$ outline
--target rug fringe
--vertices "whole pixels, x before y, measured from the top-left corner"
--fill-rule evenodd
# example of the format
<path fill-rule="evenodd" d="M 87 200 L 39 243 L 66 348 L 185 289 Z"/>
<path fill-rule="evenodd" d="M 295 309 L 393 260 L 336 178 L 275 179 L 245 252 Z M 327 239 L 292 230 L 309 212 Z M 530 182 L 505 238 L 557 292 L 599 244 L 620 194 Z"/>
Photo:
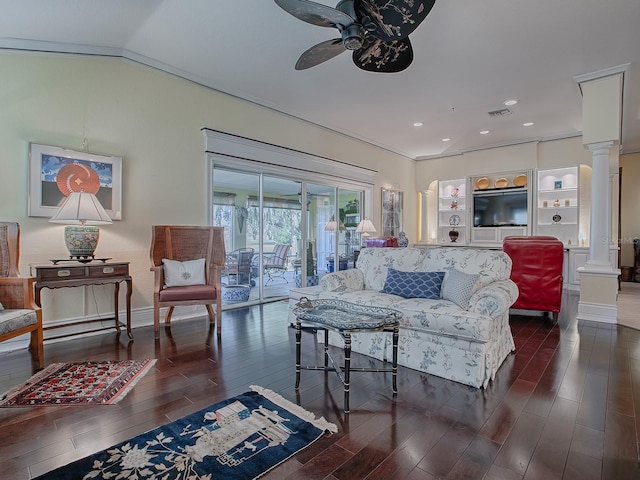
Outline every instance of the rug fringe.
<path fill-rule="evenodd" d="M 135 386 L 140 379 L 157 363 L 157 359 L 145 359 L 146 365 L 130 380 L 128 384 L 108 401 L 104 404 L 116 404 L 122 400 Z"/>
<path fill-rule="evenodd" d="M 311 423 L 318 428 L 333 433 L 337 433 L 338 429 L 336 425 L 325 420 L 324 417 L 316 418 L 315 414 L 292 402 L 286 399 L 272 390 L 256 385 L 250 385 L 250 389 L 260 394 L 272 402 L 286 409 L 302 419 Z"/>

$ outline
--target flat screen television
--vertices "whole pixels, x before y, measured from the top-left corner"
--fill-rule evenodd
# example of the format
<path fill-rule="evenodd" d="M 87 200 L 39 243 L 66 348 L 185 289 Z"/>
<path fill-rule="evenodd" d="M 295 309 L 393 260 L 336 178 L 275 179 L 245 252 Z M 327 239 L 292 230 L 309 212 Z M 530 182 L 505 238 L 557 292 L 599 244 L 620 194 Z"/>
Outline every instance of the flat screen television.
<path fill-rule="evenodd" d="M 518 226 L 526 226 L 528 222 L 528 207 L 527 191 L 519 190 L 512 191 L 474 193 L 473 198 L 473 207 L 474 227 Z"/>

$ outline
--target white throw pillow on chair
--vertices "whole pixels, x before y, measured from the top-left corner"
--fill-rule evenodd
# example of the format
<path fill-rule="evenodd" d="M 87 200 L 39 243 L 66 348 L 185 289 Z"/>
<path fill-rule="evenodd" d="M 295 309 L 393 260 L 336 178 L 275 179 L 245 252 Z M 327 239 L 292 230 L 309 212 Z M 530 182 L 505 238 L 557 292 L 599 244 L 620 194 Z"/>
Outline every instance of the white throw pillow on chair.
<path fill-rule="evenodd" d="M 168 259 L 161 259 L 164 266 L 164 273 L 165 287 L 170 287 L 196 285 L 202 285 L 206 284 L 205 273 L 205 258 L 181 262 Z"/>

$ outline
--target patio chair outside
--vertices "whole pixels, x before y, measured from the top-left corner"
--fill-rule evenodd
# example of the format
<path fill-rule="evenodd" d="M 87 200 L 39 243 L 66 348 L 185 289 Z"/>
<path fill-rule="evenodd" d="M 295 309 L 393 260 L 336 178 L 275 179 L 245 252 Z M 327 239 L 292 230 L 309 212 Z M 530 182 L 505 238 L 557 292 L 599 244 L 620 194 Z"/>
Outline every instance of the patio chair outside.
<path fill-rule="evenodd" d="M 251 286 L 252 262 L 255 252 L 253 248 L 240 248 L 229 253 L 226 257 L 225 268 L 224 273 L 227 278 L 227 285 L 233 285 L 246 284 Z M 230 277 L 233 277 L 233 284 L 231 279 Z"/>
<path fill-rule="evenodd" d="M 265 254 L 265 259 L 263 265 L 263 272 L 266 277 L 265 286 L 274 278 L 283 278 L 288 284 L 288 281 L 285 276 L 287 270 L 288 256 L 292 245 L 277 244 L 271 254 Z"/>

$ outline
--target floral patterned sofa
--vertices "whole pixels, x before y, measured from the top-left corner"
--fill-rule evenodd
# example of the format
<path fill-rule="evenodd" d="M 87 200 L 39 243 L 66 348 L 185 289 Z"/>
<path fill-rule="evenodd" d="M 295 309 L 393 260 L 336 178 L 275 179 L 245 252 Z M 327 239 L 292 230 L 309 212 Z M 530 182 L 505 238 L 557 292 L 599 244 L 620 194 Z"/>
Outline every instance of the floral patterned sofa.
<path fill-rule="evenodd" d="M 332 273 L 324 276 L 320 283 L 322 289 L 317 298 L 332 298 L 365 305 L 382 306 L 397 309 L 403 313 L 400 330 L 398 364 L 475 387 L 486 387 L 514 346 L 509 324 L 509 308 L 518 298 L 518 287 L 509 279 L 512 265 L 510 257 L 501 251 L 483 249 L 451 247 L 431 248 L 367 248 L 362 250 L 358 258 L 356 268 Z M 398 271 L 403 272 L 445 272 L 438 298 L 414 298 L 381 292 L 388 289 L 387 276 Z M 391 345 L 390 332 L 352 334 L 352 350 L 382 360 L 391 359 Z M 329 344 L 342 346 L 342 339 L 331 331 Z"/>

